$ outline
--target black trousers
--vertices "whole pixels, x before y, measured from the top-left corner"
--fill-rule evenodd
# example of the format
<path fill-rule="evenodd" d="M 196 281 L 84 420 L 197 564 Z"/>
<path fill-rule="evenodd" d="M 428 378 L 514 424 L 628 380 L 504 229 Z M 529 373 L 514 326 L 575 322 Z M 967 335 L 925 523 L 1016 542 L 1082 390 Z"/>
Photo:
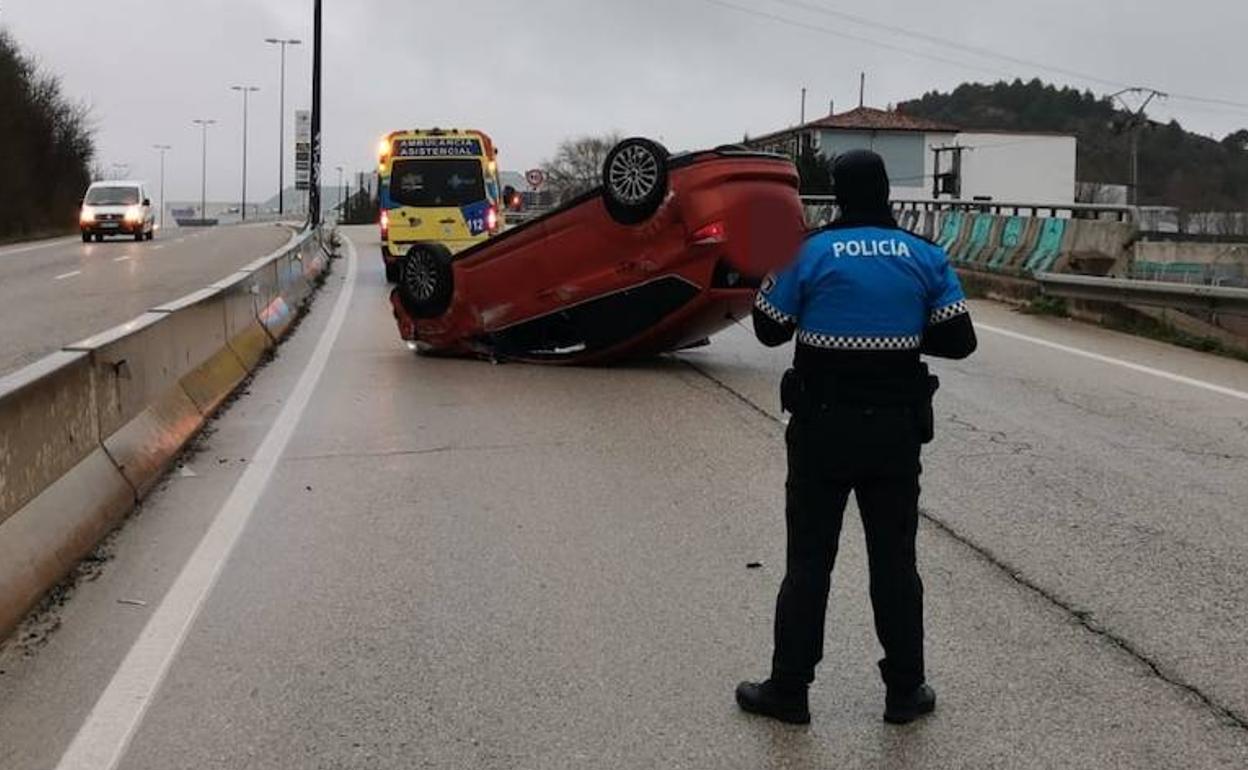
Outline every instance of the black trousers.
<path fill-rule="evenodd" d="M 829 404 L 808 415 L 794 416 L 787 430 L 788 474 L 786 489 L 787 556 L 786 573 L 777 601 L 772 679 L 794 685 L 811 683 L 823 653 L 827 602 L 844 512 L 850 492 L 854 491 L 865 529 L 870 575 L 870 591 L 877 634 L 886 655 L 879 665 L 887 689 L 902 692 L 913 690 L 925 681 L 923 646 L 923 588 L 916 566 L 915 539 L 917 534 L 921 439 L 914 409 L 907 407 L 871 407 Z"/>

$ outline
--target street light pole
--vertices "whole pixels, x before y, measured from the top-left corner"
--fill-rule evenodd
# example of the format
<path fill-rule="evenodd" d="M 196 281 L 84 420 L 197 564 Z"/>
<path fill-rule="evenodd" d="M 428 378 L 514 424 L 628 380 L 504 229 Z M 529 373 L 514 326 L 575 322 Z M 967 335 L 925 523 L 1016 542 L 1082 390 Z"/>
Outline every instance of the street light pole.
<path fill-rule="evenodd" d="M 248 98 L 250 93 L 260 91 L 259 87 L 251 86 L 235 85 L 230 89 L 241 93 L 243 97 L 243 133 L 242 166 L 242 183 L 241 204 L 240 208 L 242 221 L 246 222 L 247 196 L 247 187 L 248 111 Z"/>
<path fill-rule="evenodd" d="M 322 71 L 322 0 L 314 0 L 312 84 L 311 145 L 311 158 L 309 178 L 309 225 L 315 229 L 321 225 L 321 159 L 322 95 L 321 91 Z"/>
<path fill-rule="evenodd" d="M 206 153 L 208 128 L 218 122 L 212 119 L 196 119 L 191 122 L 202 127 L 202 158 L 201 181 L 201 198 L 200 221 L 201 226 L 206 226 L 207 219 L 206 212 L 206 167 L 207 151 Z"/>
<path fill-rule="evenodd" d="M 344 175 L 344 166 L 335 166 L 338 173 L 338 188 L 337 192 L 338 202 L 338 216 L 340 222 L 343 215 L 343 203 L 344 199 L 343 195 Z"/>
<path fill-rule="evenodd" d="M 280 83 L 279 108 L 280 112 L 279 119 L 279 215 L 284 215 L 284 149 L 285 131 L 284 127 L 285 105 L 286 55 L 286 47 L 291 46 L 301 45 L 302 41 L 298 39 L 292 39 L 266 38 L 265 43 L 280 46 Z"/>
<path fill-rule="evenodd" d="M 163 230 L 164 225 L 165 201 L 165 156 L 166 152 L 173 149 L 170 145 L 157 144 L 152 147 L 160 152 L 160 208 L 159 227 Z"/>

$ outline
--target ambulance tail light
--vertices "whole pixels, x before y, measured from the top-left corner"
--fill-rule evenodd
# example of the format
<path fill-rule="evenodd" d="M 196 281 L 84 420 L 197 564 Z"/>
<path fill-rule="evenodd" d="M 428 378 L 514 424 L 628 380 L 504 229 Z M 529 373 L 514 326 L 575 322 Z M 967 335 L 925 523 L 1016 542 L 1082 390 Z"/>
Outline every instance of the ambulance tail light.
<path fill-rule="evenodd" d="M 486 220 L 487 230 L 492 233 L 498 229 L 499 221 L 498 212 L 495 206 L 491 205 L 487 211 Z"/>
<path fill-rule="evenodd" d="M 380 221 L 379 221 L 382 240 L 388 239 L 389 223 L 389 219 L 388 212 L 383 210 L 380 215 Z"/>

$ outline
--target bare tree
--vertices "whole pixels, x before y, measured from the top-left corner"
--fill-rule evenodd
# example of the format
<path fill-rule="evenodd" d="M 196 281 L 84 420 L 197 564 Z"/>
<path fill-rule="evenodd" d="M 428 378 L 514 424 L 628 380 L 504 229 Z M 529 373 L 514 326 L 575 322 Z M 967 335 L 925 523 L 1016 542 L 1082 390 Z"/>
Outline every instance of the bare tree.
<path fill-rule="evenodd" d="M 555 156 L 544 164 L 548 186 L 561 203 L 601 185 L 602 165 L 608 153 L 622 138 L 616 133 L 599 136 L 584 136 L 565 140 L 558 147 Z"/>

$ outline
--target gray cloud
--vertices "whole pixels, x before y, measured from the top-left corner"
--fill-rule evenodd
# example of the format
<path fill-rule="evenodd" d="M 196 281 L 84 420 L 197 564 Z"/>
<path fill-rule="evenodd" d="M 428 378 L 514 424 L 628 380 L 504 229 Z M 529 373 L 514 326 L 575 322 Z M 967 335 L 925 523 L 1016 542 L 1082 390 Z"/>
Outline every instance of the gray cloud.
<path fill-rule="evenodd" d="M 1035 76 L 1105 92 L 1109 87 L 860 27 L 777 0 L 726 0 L 753 10 L 959 63 L 939 61 L 726 9 L 705 0 L 531 0 L 419 3 L 400 0 L 326 0 L 325 166 L 370 171 L 378 135 L 405 126 L 470 125 L 489 131 L 503 148 L 505 168 L 522 169 L 540 162 L 565 135 L 612 130 L 660 137 L 674 150 L 715 144 L 797 122 L 800 87 L 809 88 L 809 116 L 857 103 L 858 71 L 868 72 L 867 102 L 881 106 L 966 81 Z M 219 119 L 210 136 L 210 197 L 228 199 L 238 194 L 242 103 L 227 87 L 235 83 L 257 84 L 264 90 L 252 97 L 250 184 L 253 199 L 276 191 L 278 52 L 261 41 L 270 36 L 310 38 L 310 0 L 109 0 L 9 0 L 0 12 L 0 21 L 50 69 L 62 74 L 69 95 L 90 102 L 99 130 L 100 161 L 129 164 L 134 175 L 154 180 L 158 172 L 153 143 L 175 144 L 168 169 L 171 199 L 198 194 L 200 147 L 193 117 Z M 1248 27 L 1248 4 L 1238 0 L 1192 0 L 1181 5 L 1155 0 L 1050 0 L 1046 2 L 877 0 L 868 5 L 827 0 L 803 0 L 947 39 L 1115 81 L 1248 103 L 1248 87 L 1243 78 L 1242 31 Z M 1248 108 L 1229 108 L 1173 99 L 1151 111 L 1157 119 L 1179 118 L 1189 128 L 1220 137 L 1248 123 Z M 308 105 L 310 48 L 293 49 L 288 64 L 288 109 Z"/>

